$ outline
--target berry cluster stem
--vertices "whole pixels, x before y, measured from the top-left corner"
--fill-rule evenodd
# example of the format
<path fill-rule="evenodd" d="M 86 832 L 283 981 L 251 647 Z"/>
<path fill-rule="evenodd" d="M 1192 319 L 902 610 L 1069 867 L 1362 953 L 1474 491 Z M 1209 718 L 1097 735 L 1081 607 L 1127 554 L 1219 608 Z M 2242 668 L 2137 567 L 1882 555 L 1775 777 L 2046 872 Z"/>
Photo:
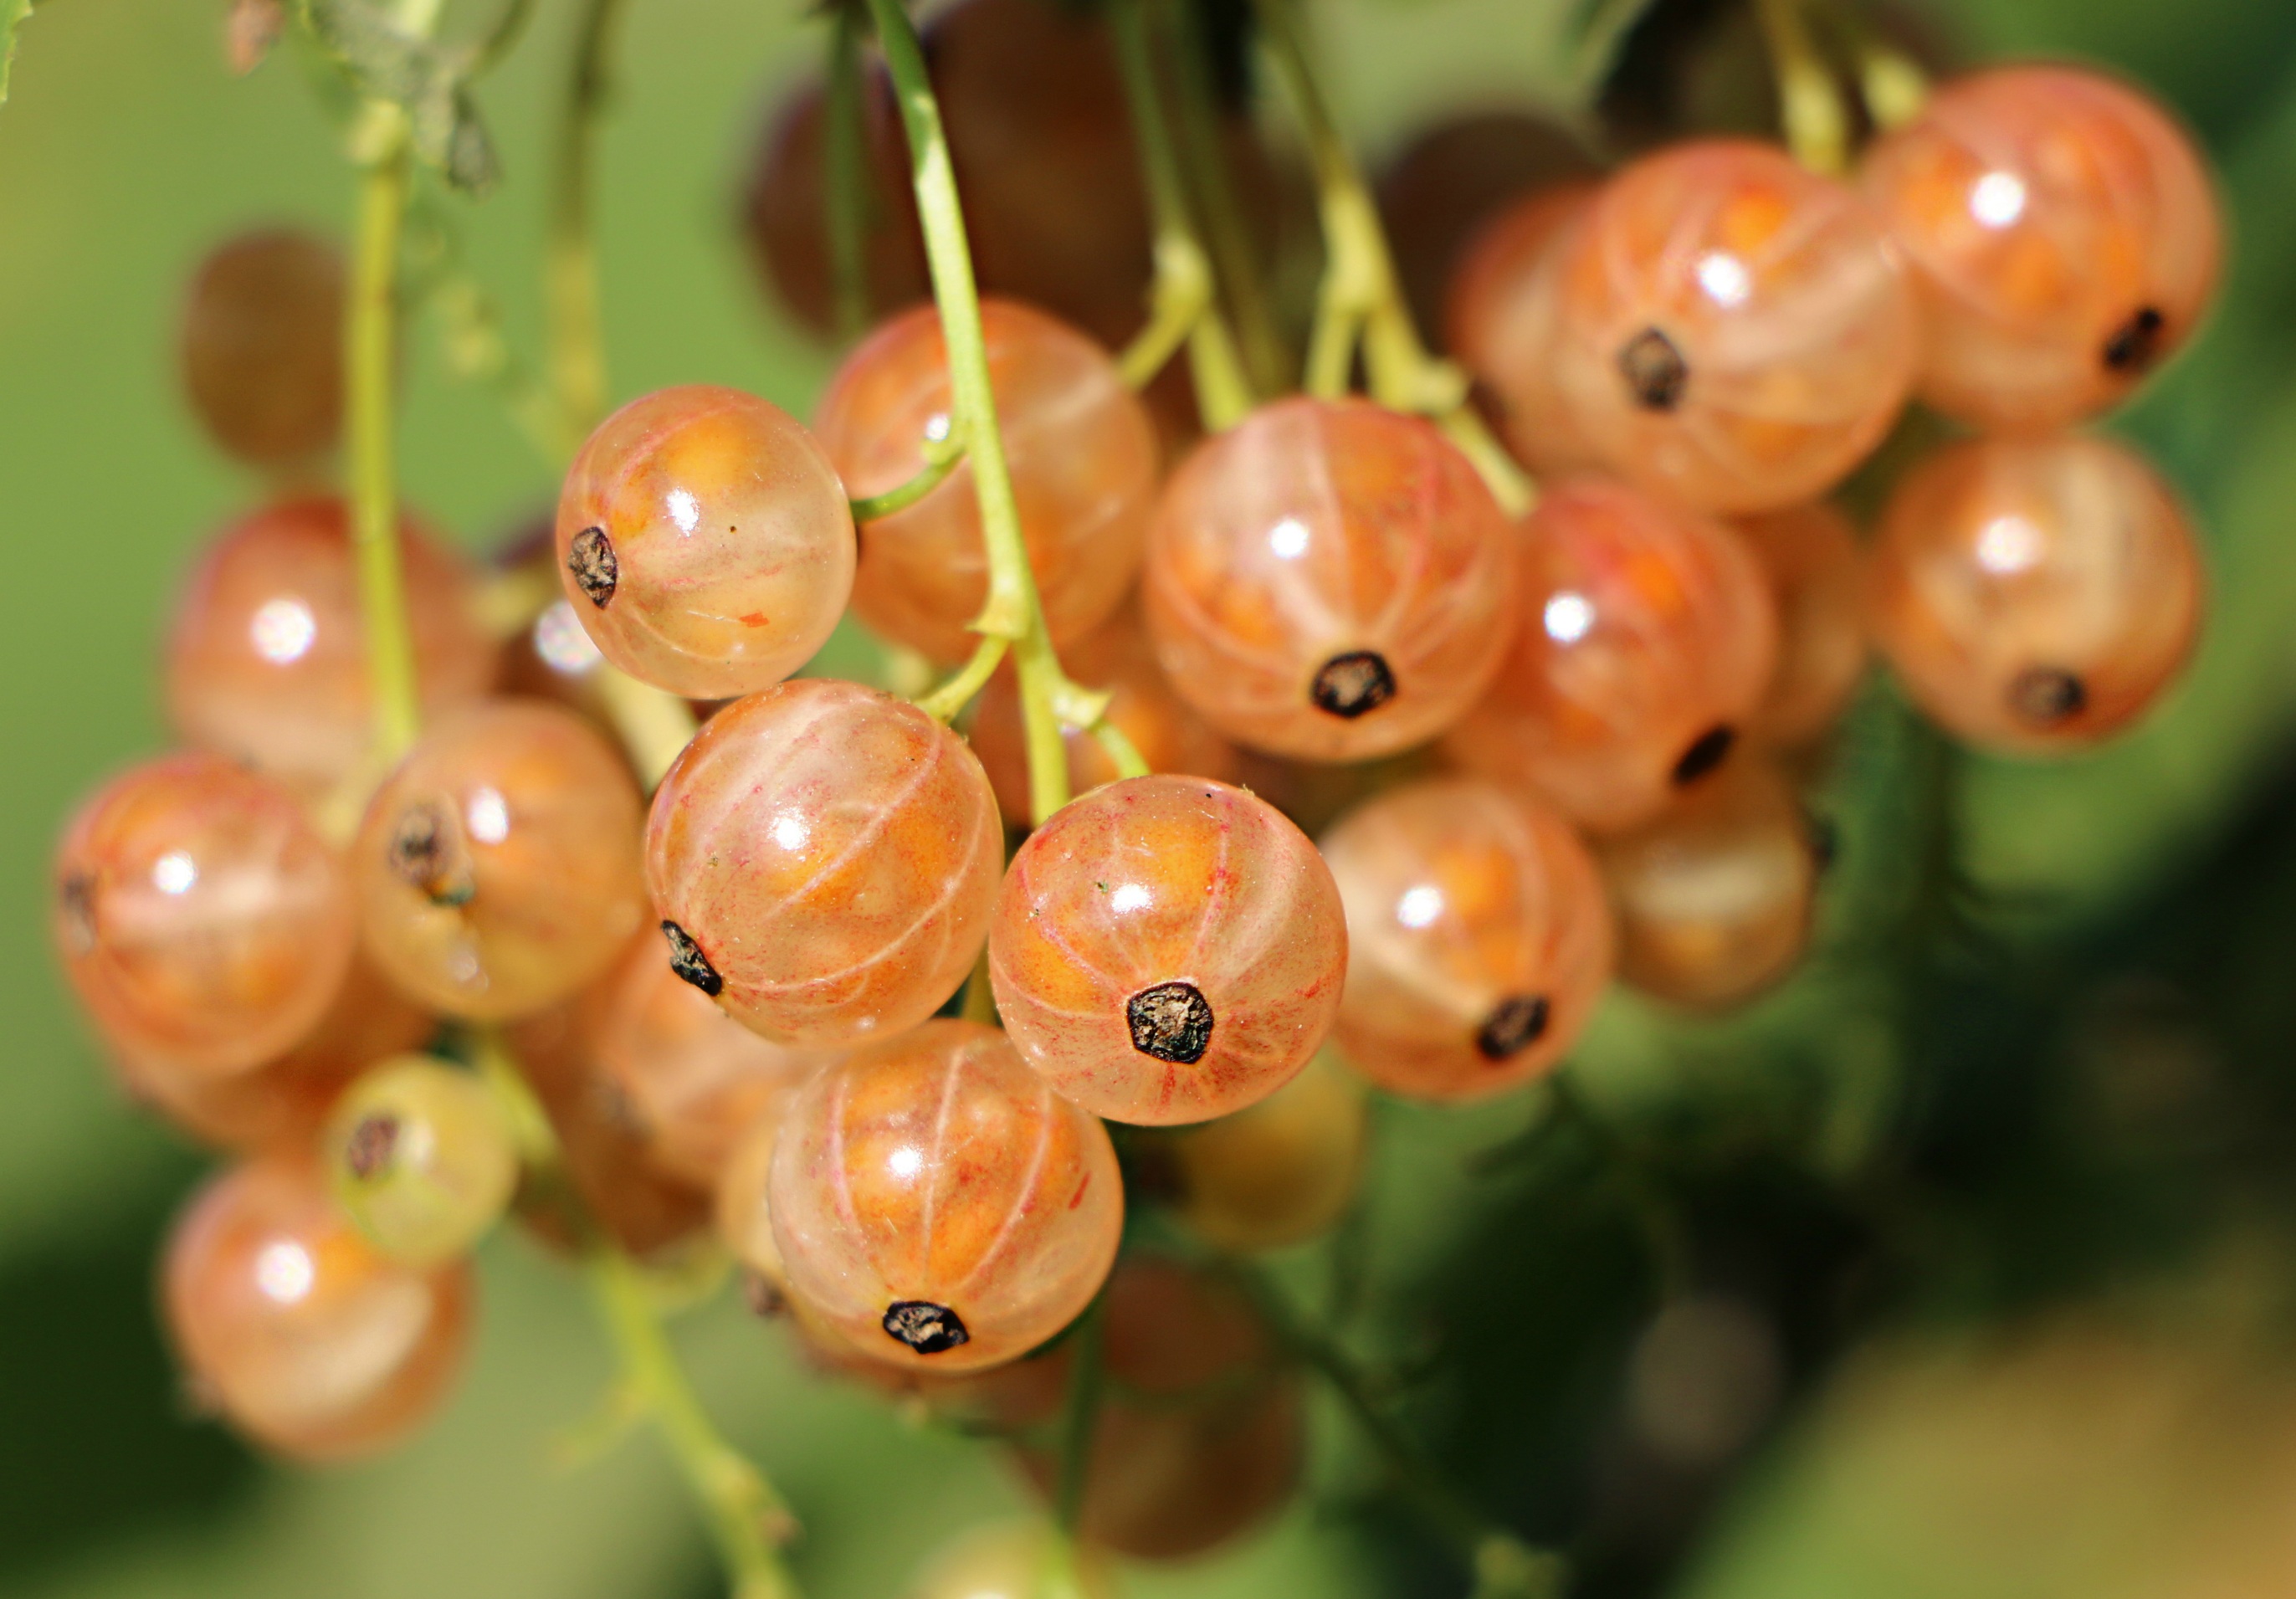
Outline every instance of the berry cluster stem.
<path fill-rule="evenodd" d="M 553 173 L 553 192 L 545 266 L 551 381 L 558 402 L 562 453 L 569 457 L 604 414 L 608 391 L 591 211 L 596 120 L 607 91 L 607 53 L 622 0 L 586 0 L 580 20 L 567 101 L 561 112 Z"/>
<path fill-rule="evenodd" d="M 841 341 L 850 342 L 865 332 L 871 312 L 866 257 L 867 209 L 870 195 L 865 168 L 865 127 L 863 98 L 860 18 L 850 6 L 840 7 L 832 21 L 824 102 L 824 217 L 832 283 L 835 329 Z"/>
<path fill-rule="evenodd" d="M 359 184 L 356 242 L 345 327 L 347 472 L 377 757 L 385 765 L 397 762 L 417 737 L 420 705 L 399 544 L 394 430 L 398 255 L 410 181 L 410 158 L 402 116 L 394 107 L 377 107 L 369 113 L 379 121 L 398 117 L 365 161 Z"/>
<path fill-rule="evenodd" d="M 1755 0 L 1777 88 L 1781 128 L 1789 149 L 1800 164 L 1820 174 L 1838 176 L 1847 168 L 1849 132 L 1848 111 L 1833 75 L 1813 42 L 1801 0 Z"/>

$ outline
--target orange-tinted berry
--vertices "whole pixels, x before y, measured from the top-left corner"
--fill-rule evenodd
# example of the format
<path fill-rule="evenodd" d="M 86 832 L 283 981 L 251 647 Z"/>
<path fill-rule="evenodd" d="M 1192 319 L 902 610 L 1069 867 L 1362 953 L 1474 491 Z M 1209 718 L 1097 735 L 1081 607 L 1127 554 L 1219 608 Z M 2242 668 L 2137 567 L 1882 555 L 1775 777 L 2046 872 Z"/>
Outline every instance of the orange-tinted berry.
<path fill-rule="evenodd" d="M 1173 1207 L 1193 1231 L 1218 1248 L 1239 1252 L 1275 1249 L 1316 1239 L 1339 1224 L 1357 1191 L 1368 1134 L 1366 1100 L 1362 1083 L 1325 1052 L 1275 1093 L 1236 1113 L 1172 1133 L 1164 1144 L 1177 1193 Z"/>
<path fill-rule="evenodd" d="M 1496 669 L 1514 611 L 1515 537 L 1471 463 L 1431 423 L 1364 402 L 1293 398 L 1267 406 L 1198 449 L 1171 479 L 1152 528 L 1143 594 L 1158 658 L 1176 689 L 1223 733 L 1248 745 L 1310 759 L 1354 760 L 1392 752 L 1432 737 L 1457 720 Z"/>
<path fill-rule="evenodd" d="M 1704 510 L 1741 512 L 1800 503 L 1829 489 L 1877 444 L 1894 421 L 1913 381 L 1917 331 L 1915 299 L 1898 260 L 1857 194 L 1765 144 L 1702 140 L 1641 159 L 1609 182 L 1523 284 L 1521 348 L 1545 354 L 1490 375 L 1510 410 L 1514 440 L 1543 466 L 1538 419 L 1562 413 L 1560 444 L 1567 454 L 1583 447 L 1603 468 Z"/>
<path fill-rule="evenodd" d="M 351 884 L 340 861 L 286 791 L 214 756 L 185 753 L 145 763 L 114 779 L 83 805 L 66 829 L 53 865 L 51 927 L 72 985 L 101 1033 L 123 1054 L 175 1072 L 211 1075 L 244 1071 L 287 1050 L 316 1025 L 340 991 L 351 960 L 357 927 Z"/>
<path fill-rule="evenodd" d="M 961 984 L 986 937 L 1003 860 L 1003 833 L 986 774 L 961 739 L 913 706 L 850 682 L 813 679 L 790 681 L 734 703 L 709 719 L 658 787 L 647 830 L 646 873 L 673 968 L 744 1024 L 779 1040 L 830 1047 L 893 1035 L 929 1017 Z"/>
<path fill-rule="evenodd" d="M 1120 603 L 1136 570 L 1158 480 L 1155 428 L 1103 348 L 1046 314 L 1014 301 L 989 299 L 981 308 L 990 377 L 1022 530 L 1050 630 L 1057 643 L 1078 637 L 1108 617 Z M 972 465 L 966 462 L 915 504 L 864 524 L 852 597 L 855 610 L 880 635 L 946 661 L 964 659 L 979 641 L 967 629 L 986 600 L 989 575 Z M 853 496 L 866 497 L 899 487 L 925 470 L 928 446 L 947 437 L 953 414 L 946 348 L 937 312 L 923 306 L 888 322 L 849 356 L 823 398 L 816 422 L 821 441 Z"/>
<path fill-rule="evenodd" d="M 2156 699 L 2186 658 L 2199 627 L 2206 584 L 2193 537 L 2177 499 L 2153 470 L 2126 446 L 2098 439 L 2063 434 L 2045 439 L 1968 440 L 1941 448 L 1904 477 L 1885 511 L 1869 563 L 1869 604 L 1877 642 L 1922 709 L 1962 740 L 1993 748 L 2037 753 L 2088 744 L 2128 724 Z"/>
<path fill-rule="evenodd" d="M 1765 746 L 1788 749 L 1806 744 L 1830 728 L 1842 714 L 1862 677 L 1868 653 L 1862 592 L 1863 560 L 1848 518 L 1835 507 L 1821 502 L 1742 519 L 1734 525 L 1768 582 L 1779 626 L 1778 660 L 1767 693 L 1747 726 L 1750 738 Z"/>
<path fill-rule="evenodd" d="M 1539 188 L 1497 213 L 1467 241 L 1443 303 L 1443 331 L 1447 349 L 1479 381 L 1496 407 L 1502 430 L 1525 459 L 1535 459 L 1545 472 L 1585 465 L 1588 452 L 1570 442 L 1568 416 L 1558 405 L 1535 415 L 1519 415 L 1505 404 L 1510 394 L 1541 395 L 1537 382 L 1517 375 L 1535 373 L 1549 356 L 1550 335 L 1539 314 L 1538 266 L 1588 208 L 1599 186 L 1590 180 Z"/>
<path fill-rule="evenodd" d="M 1027 1070 L 1003 1035 L 977 1024 L 939 1019 L 852 1055 L 811 1079 L 793 1098 L 784 1116 L 769 1185 L 772 1225 L 791 1288 L 855 1347 L 892 1364 L 964 1371 L 1013 1359 L 1054 1334 L 1086 1306 L 1106 1276 L 1117 1250 L 1124 1205 L 1120 1177 L 1105 1128 Z"/>
<path fill-rule="evenodd" d="M 641 922 L 644 909 L 637 849 L 642 801 L 627 767 L 603 738 L 575 713 L 545 701 L 501 700 L 464 708 L 431 727 L 375 792 L 352 849 L 365 947 L 393 983 L 440 1013 L 479 1021 L 505 1020 L 537 1012 L 571 994 L 602 971 Z"/>
<path fill-rule="evenodd" d="M 777 1300 L 788 1297 L 787 1275 L 772 1230 L 769 1186 L 772 1160 L 788 1095 L 763 1105 L 733 1144 L 721 1164 L 713 1192 L 715 1224 L 718 1240 L 737 1265 L 752 1274 Z"/>
<path fill-rule="evenodd" d="M 182 376 L 193 406 L 216 442 L 226 452 L 256 466 L 275 467 L 299 465 L 332 447 L 340 431 L 343 389 L 341 373 L 344 268 L 339 251 L 324 241 L 288 230 L 262 230 L 237 236 L 219 247 L 201 264 L 189 289 L 181 332 Z"/>
<path fill-rule="evenodd" d="M 1336 1038 L 1344 1054 L 1373 1080 L 1397 1093 L 1437 1099 L 1471 1098 L 1513 1086 L 1552 1070 L 1579 1037 L 1611 972 L 1614 933 L 1600 877 L 1585 848 L 1561 818 L 1535 802 L 1479 780 L 1425 781 L 1392 791 L 1350 812 L 1325 838 L 1323 848 L 1346 908 L 1350 956 Z"/>
<path fill-rule="evenodd" d="M 276 501 L 226 529 L 206 551 L 178 602 L 167 650 L 166 685 L 169 719 L 186 742 L 247 763 L 307 795 L 320 795 L 357 769 L 371 747 L 374 723 L 355 561 L 345 504 L 334 496 L 304 496 Z M 401 521 L 400 550 L 418 684 L 425 710 L 434 714 L 486 693 L 496 672 L 496 652 L 471 611 L 469 571 L 408 521 Z"/>
<path fill-rule="evenodd" d="M 1759 762 L 1742 762 L 1711 783 L 1685 796 L 1665 814 L 1633 832 L 1603 842 L 1600 858 L 1619 920 L 1619 975 L 1642 991 L 1689 1007 L 1725 1007 L 1742 1003 L 1784 977 L 1798 963 L 1807 944 L 1818 868 L 1808 817 L 1783 778 Z"/>
<path fill-rule="evenodd" d="M 1119 782 L 1070 804 L 1031 835 L 1014 857 L 997 900 L 988 964 L 999 1013 L 1023 1057 L 1063 1095 L 1097 1114 L 1125 1122 L 1160 1125 L 1210 1119 L 1267 1097 L 1303 1066 L 1332 1028 L 1347 958 L 1345 923 L 1330 873 L 1305 835 L 1270 807 L 1243 791 L 1201 779 L 1153 775 Z"/>
<path fill-rule="evenodd" d="M 1725 527 L 1618 484 L 1589 478 L 1551 490 L 1526 525 L 1521 616 L 1511 652 L 1488 694 L 1445 746 L 1467 768 L 1538 790 L 1578 826 L 1608 831 L 1631 826 L 1660 809 L 1670 795 L 1722 764 L 1771 682 L 1777 650 L 1775 611 L 1758 566 L 1741 541 Z"/>
<path fill-rule="evenodd" d="M 398 1441 L 439 1408 L 459 1369 L 469 1335 L 473 1287 L 466 1264 L 424 1271 L 394 1264 L 380 1257 L 337 1211 L 318 1168 L 307 1156 L 265 1158 L 234 1168 L 208 1185 L 177 1219 L 166 1247 L 162 1301 L 177 1351 L 198 1387 L 234 1426 L 271 1449 L 307 1461 L 330 1461 L 371 1455 Z"/>
<path fill-rule="evenodd" d="M 690 698 L 726 698 L 763 688 L 797 671 L 827 638 L 843 611 L 853 585 L 856 539 L 845 490 L 824 452 L 802 425 L 771 404 L 735 390 L 703 384 L 662 389 L 622 406 L 591 433 L 569 470 L 556 514 L 555 547 L 562 585 L 576 616 L 610 661 L 644 682 Z"/>
<path fill-rule="evenodd" d="M 1935 407 L 1981 427 L 2031 431 L 2057 427 L 2114 404 L 2187 338 L 2204 313 L 2218 278 L 2223 227 L 2210 179 L 2188 135 L 2148 96 L 2088 70 L 2019 65 L 1972 74 L 1941 86 L 1915 120 L 1878 142 L 1865 160 L 1864 189 L 1913 270 L 1924 312 L 1919 391 Z"/>

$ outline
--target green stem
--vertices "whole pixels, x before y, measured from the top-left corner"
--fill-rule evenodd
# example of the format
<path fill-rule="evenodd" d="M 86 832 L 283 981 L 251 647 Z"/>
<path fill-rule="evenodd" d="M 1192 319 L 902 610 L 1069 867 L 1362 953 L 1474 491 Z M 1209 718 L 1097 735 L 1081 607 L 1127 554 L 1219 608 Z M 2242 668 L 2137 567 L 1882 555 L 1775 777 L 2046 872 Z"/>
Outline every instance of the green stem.
<path fill-rule="evenodd" d="M 1102 1299 L 1096 1297 L 1078 1319 L 1071 1338 L 1073 1350 L 1062 1427 L 1061 1466 L 1055 1505 L 1056 1521 L 1063 1533 L 1073 1541 L 1080 1526 L 1088 1481 L 1094 1436 L 1098 1417 L 1104 1375 L 1105 1355 Z"/>
<path fill-rule="evenodd" d="M 982 690 L 1001 664 L 1010 647 L 1003 638 L 983 637 L 965 668 L 915 702 L 937 721 L 950 722 Z"/>
<path fill-rule="evenodd" d="M 1846 169 L 1849 120 L 1838 85 L 1814 45 L 1800 0 L 1755 0 L 1777 88 L 1781 127 L 1789 149 L 1801 164 L 1816 172 L 1837 176 Z"/>
<path fill-rule="evenodd" d="M 1875 128 L 1886 131 L 1903 125 L 1919 113 L 1928 98 L 1930 88 L 1927 74 L 1916 61 L 1879 33 L 1869 19 L 1840 0 L 1826 0 L 1818 6 L 1819 16 L 1854 62 L 1862 102 Z"/>
<path fill-rule="evenodd" d="M 823 190 L 836 330 L 840 341 L 850 342 L 866 330 L 871 313 L 866 254 L 868 188 L 865 161 L 865 142 L 862 82 L 860 17 L 849 5 L 840 8 L 833 20 L 824 98 Z"/>
<path fill-rule="evenodd" d="M 606 53 L 621 0 L 586 0 L 577 39 L 570 87 L 558 131 L 545 269 L 552 385 L 557 396 L 566 454 L 570 456 L 605 413 L 608 389 L 591 215 L 596 119 L 607 92 Z"/>
<path fill-rule="evenodd" d="M 1093 726 L 1092 733 L 1117 769 L 1121 779 L 1147 775 L 1151 769 L 1144 758 L 1125 733 L 1111 723 L 1103 719 Z"/>
<path fill-rule="evenodd" d="M 421 710 L 398 538 L 394 439 L 396 321 L 399 247 L 410 182 L 410 160 L 402 116 L 362 172 L 356 250 L 346 319 L 347 466 L 362 617 L 378 755 L 392 764 L 415 742 Z"/>
<path fill-rule="evenodd" d="M 966 455 L 961 440 L 952 432 L 951 441 L 945 447 L 926 446 L 924 466 L 908 480 L 880 494 L 855 498 L 850 502 L 851 514 L 857 524 L 893 514 L 917 503 L 949 477 Z"/>

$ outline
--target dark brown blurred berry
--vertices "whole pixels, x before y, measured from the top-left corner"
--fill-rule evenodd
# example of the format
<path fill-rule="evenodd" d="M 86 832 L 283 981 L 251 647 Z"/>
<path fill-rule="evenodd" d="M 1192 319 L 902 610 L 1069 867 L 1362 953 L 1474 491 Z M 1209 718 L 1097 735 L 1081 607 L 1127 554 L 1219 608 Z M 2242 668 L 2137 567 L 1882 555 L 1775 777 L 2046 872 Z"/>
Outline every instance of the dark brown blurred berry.
<path fill-rule="evenodd" d="M 340 428 L 342 378 L 340 354 L 345 269 L 338 250 L 324 240 L 284 229 L 250 232 L 226 242 L 205 259 L 194 275 L 186 299 L 180 343 L 183 378 L 192 406 L 218 446 L 242 461 L 262 467 L 292 467 L 332 447 Z"/>

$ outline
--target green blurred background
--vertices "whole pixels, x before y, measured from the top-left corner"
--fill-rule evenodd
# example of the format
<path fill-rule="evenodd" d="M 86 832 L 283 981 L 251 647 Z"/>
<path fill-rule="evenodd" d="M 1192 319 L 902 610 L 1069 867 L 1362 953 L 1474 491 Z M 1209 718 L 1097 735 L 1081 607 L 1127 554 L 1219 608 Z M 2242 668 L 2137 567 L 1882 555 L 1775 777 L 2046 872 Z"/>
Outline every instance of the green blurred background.
<path fill-rule="evenodd" d="M 1951 873 L 1939 874 L 1920 793 L 1939 759 L 1881 693 L 1853 726 L 1831 793 L 1849 847 L 1812 972 L 1727 1026 L 1695 1027 L 1614 999 L 1584 1055 L 1588 1093 L 1669 1162 L 1711 1291 L 1765 1307 L 1784 1407 L 1744 1458 L 1653 1470 L 1632 1428 L 1633 1364 L 1655 1301 L 1630 1213 L 1551 1141 L 1491 1163 L 1531 1109 L 1383 1113 L 1365 1242 L 1376 1304 L 1363 1337 L 1402 1363 L 1432 1347 L 1440 1375 L 1398 1391 L 1451 1465 L 1523 1530 L 1590 1548 L 1588 1592 L 1764 1595 L 2296 1595 L 2296 1410 L 2277 1365 L 2295 1001 L 2296 848 L 2285 791 L 2296 686 L 2296 23 L 2287 0 L 1936 0 L 1935 20 L 1972 55 L 2070 53 L 2143 77 L 2200 129 L 2224 169 L 2236 247 L 2224 307 L 2201 342 L 2123 420 L 2191 496 L 2216 572 L 2218 612 L 2197 668 L 2159 718 L 2107 754 L 2053 768 L 1957 762 Z M 176 396 L 170 355 L 177 293 L 191 263 L 227 231 L 272 219 L 340 231 L 349 182 L 301 65 L 283 53 L 243 81 L 222 65 L 220 0 L 53 0 L 29 21 L 0 133 L 0 497 L 20 606 L 0 629 L 9 781 L 0 800 L 0 1011 L 14 1040 L 0 1072 L 0 1595 L 697 1595 L 713 1591 L 709 1557 L 665 1464 L 646 1439 L 570 1474 L 550 1466 L 546 1440 L 596 1402 L 608 1373 L 576 1285 L 515 1241 L 487 1250 L 484 1336 L 460 1398 L 417 1445 L 385 1463 L 309 1476 L 275 1472 L 183 1411 L 152 1324 L 150 1256 L 200 1160 L 119 1100 L 67 1004 L 45 945 L 44 863 L 62 811 L 102 773 L 160 744 L 154 660 L 170 593 L 201 539 L 255 489 L 205 447 Z M 601 160 L 602 263 L 616 393 L 695 380 L 742 385 L 804 414 L 826 362 L 764 304 L 732 234 L 734 182 L 771 91 L 811 63 L 817 37 L 793 0 L 634 0 Z M 783 1484 L 808 1527 L 800 1570 L 817 1599 L 893 1595 L 922 1551 L 954 1529 L 1023 1501 L 985 1447 L 906 1425 L 879 1402 L 801 1374 L 783 1336 L 725 1303 L 679 1328 L 711 1404 Z M 1581 93 L 1563 7 L 1539 0 L 1353 0 L 1319 5 L 1343 116 L 1374 153 L 1446 105 L 1571 102 Z M 1458 1577 L 1366 1495 L 1375 1479 L 1336 1415 L 1321 1414 L 1311 1489 L 1273 1530 L 1204 1565 L 1127 1579 L 1138 1595 L 1456 1593 Z M 475 548 L 545 503 L 555 485 L 489 395 L 447 381 L 427 328 L 411 340 L 402 473 L 411 501 Z M 545 0 L 534 32 L 480 95 L 505 168 L 498 195 L 449 209 L 518 346 L 536 348 L 541 152 L 571 8 Z"/>

